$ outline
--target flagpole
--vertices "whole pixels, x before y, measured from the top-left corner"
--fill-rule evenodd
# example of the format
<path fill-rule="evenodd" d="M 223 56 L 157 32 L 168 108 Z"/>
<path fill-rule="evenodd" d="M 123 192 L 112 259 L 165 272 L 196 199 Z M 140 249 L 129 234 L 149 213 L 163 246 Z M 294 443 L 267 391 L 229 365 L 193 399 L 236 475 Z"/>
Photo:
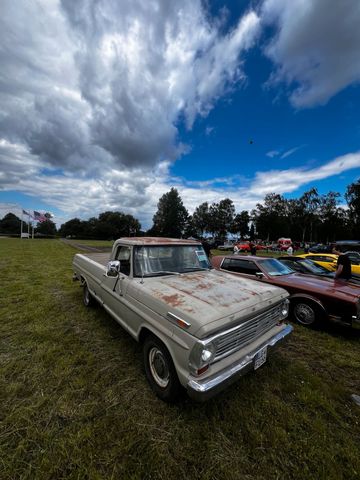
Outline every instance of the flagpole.
<path fill-rule="evenodd" d="M 23 222 L 23 210 L 21 206 L 22 211 L 21 218 L 21 227 L 20 238 L 22 239 Z"/>

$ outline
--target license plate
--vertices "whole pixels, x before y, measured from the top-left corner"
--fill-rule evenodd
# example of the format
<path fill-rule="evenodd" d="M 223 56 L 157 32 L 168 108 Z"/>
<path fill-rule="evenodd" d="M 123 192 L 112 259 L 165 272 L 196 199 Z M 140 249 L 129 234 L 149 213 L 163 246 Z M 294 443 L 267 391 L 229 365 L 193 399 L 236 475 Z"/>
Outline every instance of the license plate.
<path fill-rule="evenodd" d="M 255 370 L 265 363 L 267 358 L 267 347 L 263 347 L 256 355 L 254 361 L 254 370 Z"/>

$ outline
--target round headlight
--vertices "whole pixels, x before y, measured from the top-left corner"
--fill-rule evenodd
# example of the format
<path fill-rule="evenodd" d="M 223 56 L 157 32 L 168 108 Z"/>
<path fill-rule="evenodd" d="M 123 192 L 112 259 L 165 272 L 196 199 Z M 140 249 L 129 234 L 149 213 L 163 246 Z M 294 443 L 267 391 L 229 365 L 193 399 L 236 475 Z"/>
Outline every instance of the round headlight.
<path fill-rule="evenodd" d="M 190 368 L 193 373 L 197 374 L 210 364 L 213 359 L 215 355 L 215 347 L 212 342 L 206 343 L 199 340 L 194 346 L 190 354 L 189 363 Z"/>
<path fill-rule="evenodd" d="M 213 352 L 212 351 L 208 349 L 204 349 L 202 353 L 201 358 L 203 362 L 208 362 L 211 358 L 213 354 Z"/>
<path fill-rule="evenodd" d="M 281 314 L 282 318 L 286 318 L 288 316 L 289 310 L 289 303 L 290 303 L 288 299 L 287 299 L 282 303 L 281 308 Z"/>

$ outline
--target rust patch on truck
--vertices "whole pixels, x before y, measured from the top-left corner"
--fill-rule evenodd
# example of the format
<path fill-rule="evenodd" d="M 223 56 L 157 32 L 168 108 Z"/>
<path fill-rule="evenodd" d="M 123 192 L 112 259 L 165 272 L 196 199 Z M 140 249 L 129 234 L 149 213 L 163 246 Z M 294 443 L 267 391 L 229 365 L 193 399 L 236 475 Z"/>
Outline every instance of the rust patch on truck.
<path fill-rule="evenodd" d="M 177 294 L 172 294 L 174 295 L 161 295 L 162 300 L 163 300 L 168 304 L 174 307 L 176 307 L 181 305 L 184 303 L 184 299 Z"/>

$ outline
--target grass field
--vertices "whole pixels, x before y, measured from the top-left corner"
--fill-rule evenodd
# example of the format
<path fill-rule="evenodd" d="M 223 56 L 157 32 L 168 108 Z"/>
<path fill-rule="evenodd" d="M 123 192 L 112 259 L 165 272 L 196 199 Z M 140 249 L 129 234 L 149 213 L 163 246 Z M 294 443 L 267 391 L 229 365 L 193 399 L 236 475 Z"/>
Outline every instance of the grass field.
<path fill-rule="evenodd" d="M 92 240 L 72 239 L 67 239 L 66 242 L 70 245 L 76 246 L 78 244 L 84 244 L 90 247 L 107 248 L 111 249 L 112 246 L 114 242 L 111 240 Z"/>
<path fill-rule="evenodd" d="M 360 394 L 360 334 L 332 326 L 327 327 L 325 331 L 309 330 L 296 325 L 292 338 L 257 371 L 243 378 L 219 396 L 204 404 L 197 404 L 186 398 L 181 403 L 169 406 L 156 398 L 148 386 L 143 372 L 140 346 L 100 308 L 90 310 L 83 307 L 81 288 L 72 282 L 71 261 L 76 249 L 57 240 L 0 239 L 0 479 L 186 479 L 265 479 L 360 479 L 360 407 L 350 400 L 351 393 Z"/>

